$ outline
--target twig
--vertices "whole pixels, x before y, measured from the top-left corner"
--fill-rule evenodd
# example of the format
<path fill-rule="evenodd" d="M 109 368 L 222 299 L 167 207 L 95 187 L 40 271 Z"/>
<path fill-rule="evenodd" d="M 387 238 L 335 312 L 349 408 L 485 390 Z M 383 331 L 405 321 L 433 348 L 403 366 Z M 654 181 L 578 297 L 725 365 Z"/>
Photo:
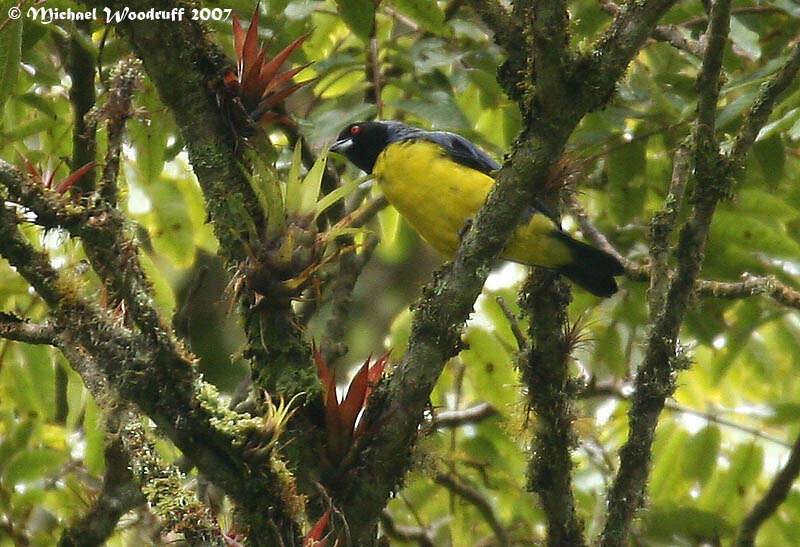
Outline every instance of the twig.
<path fill-rule="evenodd" d="M 23 342 L 31 344 L 41 344 L 54 345 L 59 331 L 54 325 L 48 322 L 38 324 L 29 322 L 11 314 L 0 312 L 0 337 L 5 339 Z"/>
<path fill-rule="evenodd" d="M 435 536 L 434 531 L 421 527 L 405 526 L 397 525 L 389 511 L 384 509 L 380 516 L 380 521 L 387 536 L 401 541 L 416 542 L 422 547 L 435 547 L 434 538 Z"/>
<path fill-rule="evenodd" d="M 653 38 L 659 41 L 667 42 L 677 49 L 685 51 L 698 57 L 703 57 L 704 49 L 700 42 L 687 38 L 679 27 L 672 25 L 658 25 L 654 29 L 652 34 Z M 622 10 L 613 0 L 599 0 L 601 7 L 607 12 L 616 16 L 620 14 Z"/>
<path fill-rule="evenodd" d="M 800 37 L 798 37 L 787 62 L 781 68 L 771 79 L 759 88 L 759 92 L 753 102 L 736 139 L 730 156 L 733 161 L 743 161 L 744 157 L 752 145 L 773 110 L 777 99 L 789 86 L 793 81 L 800 67 Z"/>
<path fill-rule="evenodd" d="M 546 516 L 548 545 L 554 547 L 564 545 L 579 546 L 585 544 L 582 520 L 577 516 L 572 488 L 572 462 L 571 455 L 575 437 L 572 427 L 573 414 L 568 361 L 570 346 L 566 326 L 568 322 L 566 308 L 571 299 L 569 290 L 563 280 L 557 279 L 553 273 L 538 269 L 533 269 L 521 292 L 520 305 L 529 317 L 529 345 L 518 355 L 518 365 L 527 394 L 527 403 L 536 415 L 535 428 L 528 463 L 528 489 L 536 493 Z"/>
<path fill-rule="evenodd" d="M 326 324 L 326 328 L 320 343 L 320 351 L 326 363 L 331 364 L 337 359 L 347 353 L 347 347 L 344 341 L 348 323 L 348 319 L 352 305 L 352 293 L 363 269 L 370 260 L 374 250 L 379 242 L 379 238 L 373 233 L 368 234 L 359 254 L 352 252 L 345 253 L 339 259 L 339 267 L 338 274 L 333 281 L 333 286 L 331 290 L 331 316 Z"/>
<path fill-rule="evenodd" d="M 82 517 L 65 529 L 59 541 L 59 547 L 69 547 L 83 545 L 102 545 L 112 534 L 121 516 L 130 510 L 144 503 L 145 499 L 134 480 L 130 470 L 130 458 L 120 439 L 116 438 L 108 442 L 104 451 L 106 466 L 101 490 L 89 509 Z"/>
<path fill-rule="evenodd" d="M 453 428 L 482 421 L 483 420 L 498 415 L 497 409 L 487 402 L 482 402 L 472 407 L 461 410 L 440 411 L 435 414 L 431 422 L 431 426 L 435 428 Z"/>
<path fill-rule="evenodd" d="M 738 547 L 750 547 L 754 545 L 755 537 L 762 523 L 775 513 L 777 509 L 786 498 L 795 481 L 800 473 L 800 435 L 793 444 L 787 463 L 776 475 L 767 491 L 761 499 L 748 513 L 742 521 L 735 544 Z"/>
<path fill-rule="evenodd" d="M 90 41 L 91 30 L 89 21 L 77 21 L 69 39 L 67 68 L 70 74 L 71 82 L 69 97 L 73 107 L 73 140 L 72 163 L 71 167 L 73 171 L 96 159 L 96 124 L 86 116 L 95 104 L 94 65 L 94 58 L 81 39 L 81 33 L 84 40 Z M 76 184 L 76 189 L 85 195 L 94 190 L 95 174 L 93 169 L 82 176 Z"/>
<path fill-rule="evenodd" d="M 704 280 L 698 280 L 696 288 L 699 294 L 722 298 L 743 298 L 758 295 L 765 295 L 786 306 L 800 310 L 800 291 L 789 287 L 778 280 L 773 276 L 760 277 L 746 274 L 742 282 L 719 282 Z"/>
<path fill-rule="evenodd" d="M 617 258 L 626 270 L 626 274 L 629 279 L 641 281 L 648 279 L 649 271 L 646 265 L 639 264 L 629 259 L 611 244 L 607 238 L 592 222 L 587 213 L 576 197 L 570 196 L 567 201 L 566 205 L 569 212 L 574 216 L 583 235 L 593 244 Z"/>
<path fill-rule="evenodd" d="M 658 25 L 653 32 L 653 36 L 656 40 L 668 43 L 677 49 L 684 51 L 698 57 L 704 56 L 704 48 L 702 44 L 685 36 L 684 32 L 678 27 L 674 25 Z"/>
<path fill-rule="evenodd" d="M 510 309 L 502 296 L 497 296 L 495 300 L 500 307 L 503 313 L 508 321 L 513 334 L 517 342 L 519 351 L 525 349 L 528 345 L 528 340 L 521 329 L 517 318 Z"/>
<path fill-rule="evenodd" d="M 99 112 L 106 118 L 107 136 L 107 149 L 104 169 L 99 190 L 101 195 L 110 206 L 115 207 L 117 202 L 117 181 L 122 143 L 122 138 L 126 122 L 133 115 L 132 102 L 133 94 L 141 76 L 140 67 L 141 63 L 135 58 L 128 58 L 118 64 L 111 78 L 108 101 Z"/>
<path fill-rule="evenodd" d="M 694 289 L 699 295 L 720 298 L 745 298 L 761 295 L 766 296 L 785 306 L 800 310 L 800 291 L 788 286 L 773 276 L 756 276 L 749 274 L 743 274 L 744 280 L 737 282 L 726 282 L 701 279 L 696 280 Z M 575 199 L 571 199 L 568 203 L 569 210 L 576 218 L 582 232 L 592 243 L 617 257 L 624 264 L 626 271 L 626 276 L 633 281 L 646 281 L 650 279 L 651 273 L 651 264 L 638 264 L 623 256 L 594 225 L 583 208 Z M 668 279 L 674 275 L 674 270 L 670 269 L 664 274 Z M 670 195 L 680 188 L 671 186 Z M 680 148 L 676 156 L 676 167 L 680 152 Z"/>
<path fill-rule="evenodd" d="M 677 269 L 671 279 L 663 307 L 658 297 L 649 303 L 654 317 L 643 362 L 637 373 L 633 403 L 629 412 L 629 437 L 620 451 L 620 465 L 608 498 L 608 514 L 601 538 L 601 546 L 606 547 L 625 545 L 632 519 L 644 502 L 644 491 L 649 471 L 655 428 L 665 400 L 675 390 L 674 377 L 677 371 L 689 365 L 678 343 L 678 336 L 700 268 L 709 228 L 716 205 L 721 196 L 719 180 L 726 180 L 727 166 L 719 161 L 719 152 L 714 133 L 714 124 L 720 84 L 721 62 L 729 28 L 730 0 L 716 0 L 712 6 L 707 46 L 697 85 L 699 95 L 697 120 L 694 133 L 695 167 L 697 182 L 693 203 L 693 210 L 681 233 L 677 251 Z"/>
<path fill-rule="evenodd" d="M 668 260 L 669 238 L 674 229 L 675 223 L 683 201 L 684 192 L 691 169 L 689 143 L 685 143 L 680 146 L 675 155 L 670 186 L 663 208 L 652 217 L 650 231 L 650 315 L 651 321 L 661 312 L 666 296 L 669 281 Z"/>
<path fill-rule="evenodd" d="M 496 514 L 490 501 L 480 492 L 468 484 L 456 474 L 452 473 L 440 473 L 435 476 L 434 480 L 437 484 L 441 485 L 470 503 L 475 506 L 494 532 L 498 545 L 510 545 L 510 540 L 508 532 Z"/>
<path fill-rule="evenodd" d="M 682 414 L 690 414 L 711 422 L 757 437 L 761 438 L 772 443 L 788 448 L 791 446 L 788 442 L 775 436 L 764 432 L 763 428 L 753 427 L 741 424 L 735 421 L 710 412 L 705 412 L 681 405 L 671 400 L 665 401 L 665 408 L 670 411 Z M 632 394 L 626 394 L 622 387 L 612 382 L 608 383 L 604 383 L 591 386 L 580 394 L 580 398 L 606 396 L 628 401 L 632 399 Z"/>

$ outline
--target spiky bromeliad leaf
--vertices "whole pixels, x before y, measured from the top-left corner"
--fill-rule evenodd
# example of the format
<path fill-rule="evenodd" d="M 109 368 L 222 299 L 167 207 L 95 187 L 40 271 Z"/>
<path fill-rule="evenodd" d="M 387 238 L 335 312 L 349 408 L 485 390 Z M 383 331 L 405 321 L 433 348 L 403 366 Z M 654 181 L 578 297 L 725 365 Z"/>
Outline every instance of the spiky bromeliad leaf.
<path fill-rule="evenodd" d="M 228 72 L 224 79 L 227 87 L 238 96 L 247 114 L 255 124 L 263 125 L 276 120 L 286 124 L 291 123 L 283 113 L 274 109 L 290 95 L 316 79 L 311 79 L 291 85 L 292 78 L 308 66 L 307 64 L 280 73 L 280 69 L 292 53 L 302 45 L 309 35 L 302 35 L 282 50 L 274 58 L 268 59 L 266 47 L 260 47 L 258 33 L 258 5 L 254 11 L 248 30 L 244 30 L 235 14 L 233 18 L 233 27 L 234 47 L 237 58 L 236 73 Z"/>
<path fill-rule="evenodd" d="M 302 181 L 300 177 L 300 173 L 302 164 L 302 142 L 298 140 L 295 146 L 293 154 L 292 161 L 286 180 L 285 207 L 287 214 L 295 214 L 299 210 L 301 199 L 301 187 Z"/>
<path fill-rule="evenodd" d="M 320 191 L 321 183 L 324 174 L 327 158 L 327 151 L 319 156 L 303 180 L 301 187 L 301 193 L 298 214 L 301 216 L 312 216 L 315 212 Z"/>
<path fill-rule="evenodd" d="M 286 229 L 286 212 L 282 187 L 279 183 L 273 171 L 254 153 L 251 158 L 252 174 L 248 179 L 251 186 L 258 200 L 266 221 L 266 233 L 267 239 L 272 240 Z"/>

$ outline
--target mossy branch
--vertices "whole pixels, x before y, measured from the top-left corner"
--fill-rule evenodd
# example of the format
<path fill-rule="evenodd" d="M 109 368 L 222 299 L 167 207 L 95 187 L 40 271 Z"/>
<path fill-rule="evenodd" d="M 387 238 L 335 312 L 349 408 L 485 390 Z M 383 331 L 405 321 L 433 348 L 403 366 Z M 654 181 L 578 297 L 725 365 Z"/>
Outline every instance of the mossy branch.
<path fill-rule="evenodd" d="M 601 41 L 600 62 L 594 69 L 595 84 L 579 102 L 565 95 L 557 119 L 546 116 L 530 118 L 522 137 L 515 145 L 509 160 L 496 175 L 497 181 L 464 238 L 452 262 L 445 265 L 435 276 L 434 282 L 424 290 L 423 298 L 417 305 L 408 348 L 403 360 L 373 394 L 365 419 L 370 433 L 363 440 L 359 459 L 353 473 L 366 479 L 351 481 L 336 499 L 351 519 L 350 526 L 360 534 L 368 534 L 390 494 L 397 488 L 410 465 L 413 448 L 428 399 L 446 361 L 460 350 L 460 331 L 486 278 L 528 203 L 532 202 L 535 188 L 541 192 L 549 178 L 550 170 L 561 154 L 567 139 L 584 114 L 602 104 L 610 98 L 617 80 L 651 32 L 660 16 L 673 4 L 675 0 L 653 0 L 633 6 L 620 16 L 607 37 Z M 532 2 L 517 2 L 514 10 L 530 10 Z M 517 52 L 509 51 L 509 61 L 525 67 L 526 59 L 511 59 Z"/>
<path fill-rule="evenodd" d="M 84 378 L 87 384 L 101 389 L 106 382 L 123 398 L 137 404 L 158 426 L 161 431 L 207 476 L 230 495 L 240 508 L 246 523 L 254 530 L 268 530 L 268 522 L 279 522 L 278 529 L 289 538 L 298 538 L 299 528 L 295 520 L 303 503 L 293 498 L 293 485 L 289 473 L 274 471 L 277 457 L 271 453 L 268 462 L 249 462 L 246 445 L 232 433 L 214 428 L 215 414 L 197 398 L 198 383 L 190 363 L 151 340 L 119 326 L 110 312 L 101 309 L 80 296 L 80 289 L 51 267 L 48 255 L 35 249 L 17 228 L 20 220 L 12 209 L 4 205 L 0 210 L 0 253 L 50 306 L 56 328 L 62 330 L 69 347 L 66 357 L 86 355 L 100 368 L 101 376 Z M 84 363 L 80 358 L 75 369 L 82 373 Z"/>
<path fill-rule="evenodd" d="M 567 284 L 552 273 L 541 269 L 533 269 L 520 296 L 520 306 L 529 316 L 529 345 L 519 354 L 518 363 L 527 395 L 527 404 L 536 416 L 528 466 L 528 488 L 537 494 L 547 520 L 547 544 L 554 547 L 565 545 L 580 546 L 586 544 L 583 535 L 583 523 L 577 515 L 572 487 L 572 464 L 571 453 L 576 440 L 572 426 L 574 389 L 568 368 L 569 353 L 576 341 L 571 339 L 566 310 L 571 298 Z"/>
<path fill-rule="evenodd" d="M 719 147 L 714 134 L 714 126 L 722 56 L 729 28 L 730 0 L 717 0 L 712 7 L 708 44 L 702 68 L 698 80 L 699 103 L 694 135 L 694 163 L 697 183 L 690 217 L 681 231 L 677 251 L 677 269 L 669 281 L 666 297 L 653 293 L 649 302 L 654 319 L 648 339 L 644 360 L 637 373 L 633 403 L 629 413 L 629 437 L 620 452 L 620 466 L 609 494 L 609 511 L 600 542 L 606 547 L 624 545 L 634 516 L 644 503 L 644 492 L 649 470 L 655 428 L 666 398 L 675 390 L 674 375 L 689 364 L 678 342 L 678 335 L 700 270 L 709 228 L 716 205 L 723 194 L 719 190 L 720 181 L 729 181 L 728 168 L 719 159 Z"/>
<path fill-rule="evenodd" d="M 776 475 L 766 493 L 744 518 L 740 526 L 737 538 L 734 544 L 737 547 L 752 547 L 755 543 L 755 538 L 759 528 L 769 517 L 773 515 L 780 505 L 787 497 L 793 485 L 800 474 L 800 435 L 795 441 L 791 449 L 787 463 Z"/>

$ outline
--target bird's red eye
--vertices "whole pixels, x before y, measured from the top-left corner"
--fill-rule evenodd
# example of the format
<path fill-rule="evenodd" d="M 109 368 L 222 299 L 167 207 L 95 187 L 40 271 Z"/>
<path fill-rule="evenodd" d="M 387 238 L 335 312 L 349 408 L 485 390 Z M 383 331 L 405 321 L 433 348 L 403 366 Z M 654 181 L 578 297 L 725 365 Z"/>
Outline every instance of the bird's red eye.
<path fill-rule="evenodd" d="M 361 127 L 357 125 L 355 125 L 351 127 L 350 130 L 351 135 L 355 135 L 359 133 L 361 131 Z"/>

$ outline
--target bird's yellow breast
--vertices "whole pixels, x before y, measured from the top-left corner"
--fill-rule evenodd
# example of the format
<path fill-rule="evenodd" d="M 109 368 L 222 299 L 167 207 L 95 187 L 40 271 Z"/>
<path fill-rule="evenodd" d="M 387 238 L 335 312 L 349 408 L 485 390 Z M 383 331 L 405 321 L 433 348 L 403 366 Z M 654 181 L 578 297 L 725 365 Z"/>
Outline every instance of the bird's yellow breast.
<path fill-rule="evenodd" d="M 459 246 L 459 233 L 469 219 L 474 219 L 495 181 L 479 171 L 457 163 L 450 159 L 437 144 L 425 141 L 407 141 L 389 144 L 378 157 L 373 172 L 387 199 L 410 224 L 438 251 L 450 258 Z M 503 253 L 504 258 L 529 264 L 555 268 L 571 262 L 572 258 L 567 246 L 553 235 L 559 229 L 549 217 L 537 213 L 517 229 Z"/>

